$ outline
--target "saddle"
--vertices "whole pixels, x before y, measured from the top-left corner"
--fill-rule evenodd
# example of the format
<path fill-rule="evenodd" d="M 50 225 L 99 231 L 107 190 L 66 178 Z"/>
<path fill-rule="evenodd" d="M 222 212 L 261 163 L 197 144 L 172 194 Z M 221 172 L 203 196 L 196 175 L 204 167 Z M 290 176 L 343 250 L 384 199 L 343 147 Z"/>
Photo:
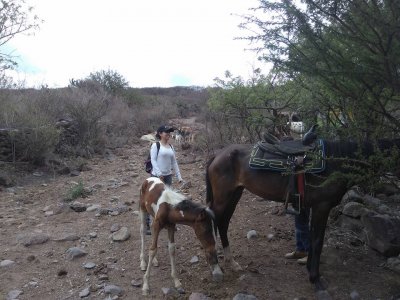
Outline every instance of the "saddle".
<path fill-rule="evenodd" d="M 303 145 L 301 140 L 283 141 L 276 144 L 260 141 L 254 146 L 250 156 L 249 167 L 253 169 L 260 169 L 279 172 L 283 173 L 288 172 L 292 172 L 295 165 L 296 170 L 301 170 L 305 173 L 319 173 L 325 170 L 325 153 L 323 141 L 320 139 L 309 145 Z"/>
<path fill-rule="evenodd" d="M 253 169 L 272 171 L 279 172 L 283 175 L 289 176 L 289 182 L 285 199 L 285 203 L 286 213 L 299 215 L 301 207 L 304 207 L 305 181 L 305 173 L 319 173 L 324 171 L 325 167 L 325 153 L 324 144 L 321 139 L 315 139 L 310 143 L 304 143 L 304 139 L 302 140 L 281 141 L 271 135 L 264 135 L 265 141 L 261 141 L 255 144 L 251 153 L 249 163 L 249 167 Z M 287 206 L 290 201 L 294 209 L 288 209 Z"/>

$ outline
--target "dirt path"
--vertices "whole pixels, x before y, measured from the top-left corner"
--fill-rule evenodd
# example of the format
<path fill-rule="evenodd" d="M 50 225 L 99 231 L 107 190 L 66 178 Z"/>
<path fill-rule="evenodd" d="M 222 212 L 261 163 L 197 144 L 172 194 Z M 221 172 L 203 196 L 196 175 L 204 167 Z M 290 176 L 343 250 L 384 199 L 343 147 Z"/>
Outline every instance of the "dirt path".
<path fill-rule="evenodd" d="M 88 170 L 75 177 L 57 177 L 50 180 L 44 176 L 37 176 L 34 183 L 11 189 L 0 191 L 0 262 L 8 260 L 15 262 L 8 266 L 0 267 L 0 299 L 5 299 L 10 290 L 19 290 L 23 292 L 17 299 L 80 299 L 79 293 L 90 287 L 89 299 L 108 299 L 104 292 L 105 285 L 114 285 L 123 289 L 123 294 L 117 299 L 142 299 L 141 288 L 132 286 L 132 280 L 141 282 L 143 274 L 139 267 L 140 242 L 139 237 L 139 219 L 136 212 L 139 186 L 147 176 L 143 169 L 143 161 L 147 154 L 147 144 L 142 144 L 115 150 L 115 155 L 108 158 L 95 158 L 88 162 Z M 231 299 L 239 292 L 249 293 L 260 299 L 315 299 L 314 290 L 308 280 L 306 268 L 283 258 L 284 254 L 292 250 L 294 246 L 294 230 L 292 217 L 276 214 L 281 204 L 265 201 L 245 192 L 231 221 L 230 236 L 233 255 L 243 268 L 244 272 L 236 273 L 224 268 L 226 275 L 222 283 L 213 282 L 202 250 L 191 229 L 180 225 L 176 236 L 177 250 L 177 265 L 185 293 L 177 298 L 188 299 L 192 292 L 200 292 L 214 299 Z M 384 268 L 385 258 L 363 248 L 350 248 L 345 245 L 334 248 L 323 247 L 321 271 L 329 285 L 329 291 L 334 299 L 349 299 L 352 292 L 357 291 L 361 299 L 388 299 L 392 296 L 400 293 L 400 275 Z M 177 149 L 183 178 L 193 184 L 187 191 L 196 202 L 205 200 L 204 169 L 204 158 Z M 151 295 L 145 299 L 163 299 L 162 288 L 172 286 L 166 237 L 166 232 L 162 232 L 159 247 L 160 267 L 153 270 L 150 280 Z M 80 182 L 93 190 L 90 196 L 76 200 L 87 206 L 100 205 L 103 209 L 100 213 L 93 211 L 76 212 L 63 205 L 66 193 Z M 111 229 L 119 226 L 128 228 L 131 234 L 128 240 L 121 242 L 112 242 Z M 72 260 L 68 259 L 66 252 L 70 247 L 78 247 L 86 251 L 88 255 Z M 104 208 L 112 209 L 118 207 L 129 207 L 128 211 L 116 213 L 104 213 Z M 252 229 L 257 231 L 258 237 L 249 241 L 245 235 Z M 43 244 L 24 246 L 33 237 Z M 88 262 L 96 264 L 92 269 L 83 267 Z M 194 255 L 199 258 L 199 263 L 190 263 Z"/>

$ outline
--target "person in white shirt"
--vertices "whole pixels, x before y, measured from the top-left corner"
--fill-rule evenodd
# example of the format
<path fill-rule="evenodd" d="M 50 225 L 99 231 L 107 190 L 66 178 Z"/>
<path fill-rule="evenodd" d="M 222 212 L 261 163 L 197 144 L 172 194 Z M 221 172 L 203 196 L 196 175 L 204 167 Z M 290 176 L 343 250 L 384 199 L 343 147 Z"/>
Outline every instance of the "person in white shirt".
<path fill-rule="evenodd" d="M 163 125 L 158 128 L 156 136 L 159 139 L 160 147 L 158 151 L 156 143 L 152 144 L 150 151 L 151 162 L 153 167 L 152 170 L 151 175 L 155 177 L 159 177 L 166 185 L 171 186 L 172 184 L 172 176 L 174 172 L 177 179 L 179 183 L 183 181 L 181 175 L 178 164 L 176 159 L 175 152 L 172 146 L 169 142 L 171 132 L 175 130 L 173 128 Z"/>
<path fill-rule="evenodd" d="M 157 143 L 153 143 L 150 150 L 150 155 L 152 166 L 151 176 L 160 178 L 167 186 L 171 186 L 172 182 L 173 172 L 174 172 L 179 183 L 183 181 L 176 158 L 174 150 L 172 146 L 169 142 L 171 132 L 175 130 L 173 128 L 163 125 L 157 129 L 156 137 L 159 141 L 160 147 L 157 147 Z M 150 217 L 148 214 L 146 221 L 147 227 L 146 234 L 151 236 L 150 223 Z"/>

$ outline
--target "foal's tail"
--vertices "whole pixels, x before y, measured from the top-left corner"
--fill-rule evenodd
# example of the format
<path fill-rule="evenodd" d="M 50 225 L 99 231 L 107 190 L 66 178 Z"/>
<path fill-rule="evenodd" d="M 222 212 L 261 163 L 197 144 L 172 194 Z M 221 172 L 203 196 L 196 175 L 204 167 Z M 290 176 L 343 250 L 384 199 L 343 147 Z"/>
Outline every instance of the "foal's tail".
<path fill-rule="evenodd" d="M 206 167 L 206 202 L 209 207 L 211 207 L 213 200 L 213 193 L 211 184 L 209 176 L 209 167 L 215 158 L 215 155 L 213 155 L 208 161 Z"/>

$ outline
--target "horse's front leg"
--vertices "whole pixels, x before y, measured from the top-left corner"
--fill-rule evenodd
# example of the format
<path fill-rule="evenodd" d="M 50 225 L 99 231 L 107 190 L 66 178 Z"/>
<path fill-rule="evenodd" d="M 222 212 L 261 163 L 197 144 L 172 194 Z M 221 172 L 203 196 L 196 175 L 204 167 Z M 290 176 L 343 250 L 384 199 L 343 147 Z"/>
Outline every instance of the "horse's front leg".
<path fill-rule="evenodd" d="M 174 239 L 175 229 L 175 225 L 172 225 L 168 227 L 168 233 L 169 241 L 168 248 L 170 257 L 171 267 L 171 276 L 174 282 L 174 286 L 178 289 L 182 287 L 182 285 L 180 281 L 177 276 L 175 255 L 176 249 Z"/>
<path fill-rule="evenodd" d="M 330 210 L 330 206 L 324 203 L 320 203 L 312 207 L 311 229 L 311 248 L 309 252 L 307 263 L 307 268 L 309 272 L 309 280 L 314 284 L 317 290 L 324 290 L 327 288 L 326 283 L 322 282 L 320 277 L 319 268 L 320 262 L 320 258 L 322 251 L 326 226 Z"/>
<path fill-rule="evenodd" d="M 161 229 L 158 222 L 155 219 L 152 225 L 152 243 L 149 250 L 149 258 L 146 271 L 143 278 L 143 286 L 142 291 L 143 295 L 148 295 L 149 293 L 149 279 L 151 266 L 154 258 L 155 258 L 157 251 L 157 245 L 159 233 Z"/>
<path fill-rule="evenodd" d="M 225 218 L 221 218 L 218 227 L 219 232 L 223 249 L 224 255 L 224 265 L 228 267 L 230 267 L 236 272 L 241 271 L 243 270 L 239 264 L 234 260 L 230 249 L 228 237 L 227 232 L 228 232 L 229 222 L 230 221 Z"/>

